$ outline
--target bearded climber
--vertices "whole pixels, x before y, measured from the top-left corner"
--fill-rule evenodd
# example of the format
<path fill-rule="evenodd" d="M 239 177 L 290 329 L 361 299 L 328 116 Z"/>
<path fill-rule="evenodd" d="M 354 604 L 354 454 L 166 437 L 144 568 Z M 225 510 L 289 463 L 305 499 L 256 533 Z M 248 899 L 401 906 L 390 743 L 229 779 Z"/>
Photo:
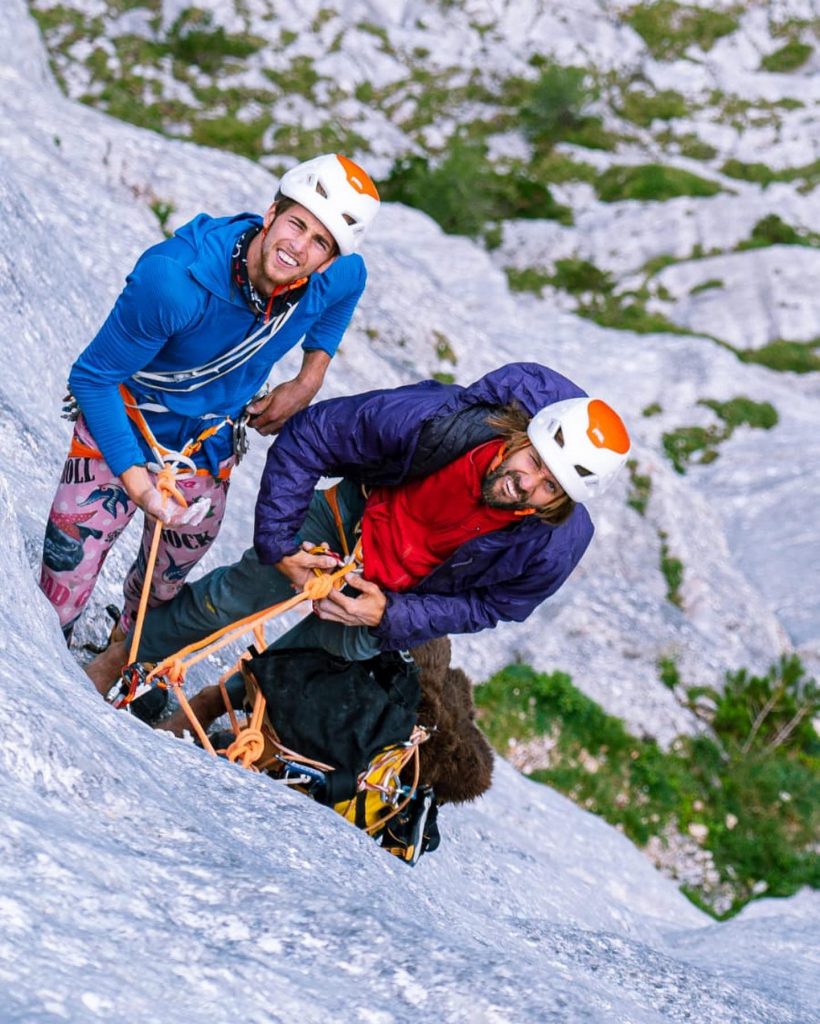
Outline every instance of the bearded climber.
<path fill-rule="evenodd" d="M 412 648 L 431 638 L 492 628 L 500 621 L 523 621 L 565 582 L 590 543 L 594 529 L 583 503 L 604 493 L 628 458 L 631 443 L 622 420 L 604 400 L 589 397 L 566 377 L 537 363 L 516 363 L 500 367 L 469 386 L 444 385 L 434 381 L 329 400 L 310 407 L 289 420 L 270 449 L 257 502 L 254 545 L 236 564 L 215 569 L 147 617 L 138 659 L 156 661 L 234 621 L 290 597 L 315 571 L 338 568 L 338 557 L 310 550 L 320 543 L 339 550 L 338 525 L 324 491 L 314 489 L 321 476 L 342 477 L 334 492 L 342 526 L 348 538 L 361 534 L 363 570 L 348 577 L 350 588 L 313 603 L 312 612 L 276 642 L 276 647 L 321 647 L 348 660 L 366 659 L 383 650 Z M 126 659 L 124 644 L 92 663 L 90 674 L 104 693 Z"/>

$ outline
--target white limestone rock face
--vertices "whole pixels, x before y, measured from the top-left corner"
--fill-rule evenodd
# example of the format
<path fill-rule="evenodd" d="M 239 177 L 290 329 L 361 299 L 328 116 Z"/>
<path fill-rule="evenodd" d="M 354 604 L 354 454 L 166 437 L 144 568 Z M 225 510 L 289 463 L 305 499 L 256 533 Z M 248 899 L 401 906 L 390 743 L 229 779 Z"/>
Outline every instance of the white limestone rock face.
<path fill-rule="evenodd" d="M 43 522 L 69 438 L 58 411 L 67 368 L 106 314 L 138 253 L 163 237 L 151 202 L 173 203 L 172 227 L 205 209 L 216 215 L 268 205 L 276 178 L 242 159 L 154 136 L 61 98 L 46 75 L 44 55 L 22 0 L 0 4 L 0 321 L 8 370 L 0 379 L 0 515 L 5 539 L 0 559 L 7 598 L 0 606 L 0 807 L 0 914 L 0 996 L 8 1018 L 188 1022 L 193 1019 L 283 1020 L 405 1022 L 430 1013 L 442 1021 L 622 1022 L 701 1021 L 705 1024 L 804 1024 L 815 1015 L 818 907 L 812 897 L 753 906 L 728 924 L 715 924 L 698 911 L 618 832 L 499 762 L 493 790 L 476 805 L 442 812 L 443 847 L 411 872 L 324 808 L 160 735 L 103 705 L 64 646 L 54 615 L 35 585 Z M 653 481 L 645 517 L 629 507 L 626 476 L 594 512 L 598 537 L 572 581 L 527 622 L 458 641 L 457 655 L 476 680 L 520 654 L 542 670 L 568 670 L 579 685 L 636 729 L 662 740 L 697 726 L 657 680 L 657 657 L 676 656 L 684 682 L 717 682 L 726 667 L 764 668 L 782 650 L 819 651 L 816 514 L 820 488 L 817 376 L 782 376 L 744 364 L 706 338 L 609 332 L 532 296 L 510 294 L 502 271 L 483 249 L 464 239 L 446 237 L 426 216 L 387 206 L 366 245 L 371 284 L 328 382 L 327 395 L 405 383 L 434 372 L 450 372 L 463 384 L 504 361 L 527 358 L 552 364 L 622 409 L 632 431 L 640 470 Z M 781 420 L 772 431 L 738 430 L 713 463 L 676 475 L 662 453 L 662 432 L 711 416 L 696 400 L 741 394 L 774 403 Z M 259 443 L 237 475 L 224 532 L 208 565 L 236 556 L 251 538 L 253 501 L 266 444 Z M 80 638 L 98 636 L 136 541 L 133 532 L 106 565 Z M 659 529 L 685 566 L 680 608 L 668 602 L 659 563 Z M 635 270 L 652 232 L 637 226 L 625 269 Z M 418 16 L 419 6 L 367 8 L 403 25 Z M 301 3 L 293 17 L 313 18 L 317 4 Z"/>
<path fill-rule="evenodd" d="M 673 322 L 694 332 L 718 337 L 739 349 L 757 349 L 779 339 L 808 342 L 820 337 L 820 293 L 805 289 L 806 281 L 820 278 L 820 249 L 780 245 L 745 253 L 740 253 L 687 262 L 666 268 L 655 279 L 658 287 L 666 290 L 672 296 L 671 300 L 653 299 L 648 308 L 662 312 Z"/>

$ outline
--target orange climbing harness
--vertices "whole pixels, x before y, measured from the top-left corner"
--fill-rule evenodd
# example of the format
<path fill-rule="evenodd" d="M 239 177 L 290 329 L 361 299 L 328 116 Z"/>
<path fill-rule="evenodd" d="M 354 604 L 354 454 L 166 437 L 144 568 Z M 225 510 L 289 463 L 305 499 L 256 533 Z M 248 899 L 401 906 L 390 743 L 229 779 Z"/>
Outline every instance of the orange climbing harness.
<path fill-rule="evenodd" d="M 148 467 L 158 471 L 162 466 L 172 465 L 185 468 L 187 475 L 211 475 L 209 469 L 197 467 L 191 457 L 200 450 L 205 441 L 214 435 L 225 426 L 233 426 L 233 420 L 229 417 L 225 417 L 217 423 L 205 429 L 178 452 L 164 447 L 156 439 L 134 397 L 124 384 L 120 384 L 119 390 L 128 416 L 137 428 L 154 456 L 156 466 Z M 69 451 L 69 457 L 103 458 L 102 452 L 73 436 Z M 229 479 L 232 466 L 223 466 L 218 471 L 217 478 L 221 480 Z"/>

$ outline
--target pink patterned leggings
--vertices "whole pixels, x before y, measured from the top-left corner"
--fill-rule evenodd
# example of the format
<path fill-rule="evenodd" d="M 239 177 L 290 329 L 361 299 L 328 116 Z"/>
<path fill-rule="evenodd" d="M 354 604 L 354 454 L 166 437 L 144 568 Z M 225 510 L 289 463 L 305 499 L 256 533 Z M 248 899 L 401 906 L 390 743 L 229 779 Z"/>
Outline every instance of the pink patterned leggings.
<path fill-rule="evenodd" d="M 44 541 L 40 586 L 58 614 L 61 626 L 68 637 L 90 597 L 109 550 L 133 517 L 137 507 L 129 498 L 119 478 L 114 475 L 103 459 L 68 454 L 49 515 Z M 153 607 L 170 600 L 181 588 L 187 576 L 217 537 L 224 514 L 229 481 L 204 474 L 180 480 L 177 484 L 189 503 L 200 497 L 210 497 L 211 508 L 200 525 L 174 527 L 162 531 L 157 560 L 150 586 L 148 606 Z M 154 525 L 145 521 L 141 548 L 125 579 L 122 626 L 126 631 L 131 628 L 139 603 Z M 81 416 L 75 425 L 74 440 L 82 446 L 94 449 L 95 445 Z M 229 473 L 234 461 L 232 457 L 221 464 L 220 469 Z"/>

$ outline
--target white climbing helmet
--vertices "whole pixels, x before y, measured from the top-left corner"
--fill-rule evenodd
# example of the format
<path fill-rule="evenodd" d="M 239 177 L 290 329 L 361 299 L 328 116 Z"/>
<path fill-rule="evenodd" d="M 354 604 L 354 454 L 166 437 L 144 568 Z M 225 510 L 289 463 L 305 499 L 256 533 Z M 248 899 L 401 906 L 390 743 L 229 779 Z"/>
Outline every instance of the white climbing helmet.
<path fill-rule="evenodd" d="M 279 192 L 297 202 L 316 216 L 332 235 L 344 256 L 356 250 L 365 232 L 377 213 L 380 205 L 379 193 L 369 175 L 357 164 L 340 154 L 324 154 L 293 167 L 284 174 L 279 185 Z"/>
<path fill-rule="evenodd" d="M 605 402 L 598 398 L 578 397 L 556 402 L 541 409 L 530 421 L 527 432 L 530 440 L 558 482 L 570 498 L 579 502 L 595 498 L 606 490 L 625 463 L 630 451 L 630 439 L 624 423 L 616 412 Z"/>

